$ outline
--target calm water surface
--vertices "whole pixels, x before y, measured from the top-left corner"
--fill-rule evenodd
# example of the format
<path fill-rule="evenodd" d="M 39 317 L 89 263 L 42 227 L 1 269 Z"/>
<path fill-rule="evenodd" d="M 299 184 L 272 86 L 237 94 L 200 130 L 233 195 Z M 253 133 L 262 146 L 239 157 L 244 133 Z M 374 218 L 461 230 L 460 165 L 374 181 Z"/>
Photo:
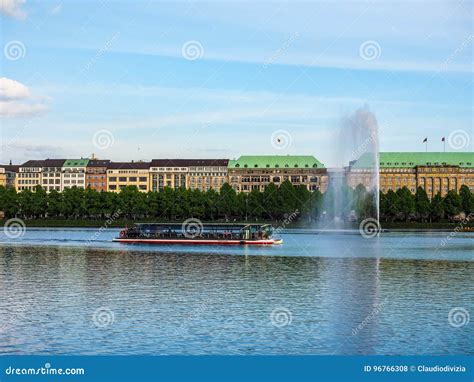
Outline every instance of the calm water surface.
<path fill-rule="evenodd" d="M 10 239 L 0 232 L 0 354 L 474 354 L 474 234 L 460 233 L 447 240 L 448 233 L 386 233 L 377 238 L 366 239 L 356 234 L 329 233 L 308 235 L 289 233 L 283 235 L 283 246 L 255 248 L 246 247 L 128 246 L 110 242 L 118 230 L 99 231 L 92 229 L 28 229 L 22 238 Z M 452 310 L 461 321 L 462 326 L 451 325 L 447 317 Z"/>

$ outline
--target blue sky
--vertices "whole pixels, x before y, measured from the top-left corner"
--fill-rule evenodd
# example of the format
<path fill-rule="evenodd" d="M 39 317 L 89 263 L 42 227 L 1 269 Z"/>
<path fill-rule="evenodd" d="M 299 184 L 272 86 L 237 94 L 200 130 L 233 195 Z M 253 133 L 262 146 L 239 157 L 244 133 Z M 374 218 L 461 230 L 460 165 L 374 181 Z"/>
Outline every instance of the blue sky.
<path fill-rule="evenodd" d="M 242 154 L 313 154 L 328 166 L 336 163 L 340 121 L 344 116 L 362 106 L 368 106 L 376 116 L 380 127 L 380 146 L 383 151 L 423 151 L 422 138 L 429 136 L 429 150 L 442 150 L 441 137 L 462 133 L 465 145 L 448 145 L 447 150 L 471 151 L 474 145 L 472 103 L 473 3 L 468 1 L 328 2 L 250 2 L 54 1 L 4 0 L 2 4 L 1 31 L 3 52 L 0 76 L 3 80 L 0 95 L 2 144 L 0 163 L 11 159 L 16 163 L 32 158 L 96 156 L 118 160 L 162 158 L 167 157 L 232 158 Z M 274 139 L 281 136 L 285 141 L 284 145 L 275 144 Z"/>

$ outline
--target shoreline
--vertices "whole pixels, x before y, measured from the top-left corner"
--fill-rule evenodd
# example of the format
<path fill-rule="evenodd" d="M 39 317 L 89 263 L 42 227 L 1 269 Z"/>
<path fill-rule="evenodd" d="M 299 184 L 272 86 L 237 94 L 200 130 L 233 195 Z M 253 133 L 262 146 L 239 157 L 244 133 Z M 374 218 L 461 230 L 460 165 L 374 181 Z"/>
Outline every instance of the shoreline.
<path fill-rule="evenodd" d="M 23 220 L 26 227 L 35 228 L 96 228 L 103 229 L 112 228 L 117 229 L 131 226 L 138 222 L 147 223 L 157 223 L 168 224 L 184 223 L 181 221 L 160 221 L 144 219 L 145 220 L 114 220 L 110 219 L 92 220 L 41 219 Z M 427 232 L 431 231 L 435 232 L 450 231 L 456 229 L 462 232 L 474 232 L 474 222 L 464 222 L 444 222 L 422 223 L 416 222 L 412 223 L 396 222 L 380 222 L 382 230 L 386 232 Z M 359 229 L 359 224 L 355 223 L 346 227 L 340 229 L 324 228 L 318 228 L 316 223 L 293 222 L 289 224 L 284 224 L 283 222 L 273 221 L 244 222 L 237 221 L 233 222 L 217 221 L 204 221 L 201 223 L 243 224 L 247 223 L 260 224 L 271 224 L 276 228 L 281 227 L 280 230 L 305 231 L 300 233 L 325 233 L 351 231 Z M 3 227 L 9 219 L 2 219 L 0 223 Z"/>

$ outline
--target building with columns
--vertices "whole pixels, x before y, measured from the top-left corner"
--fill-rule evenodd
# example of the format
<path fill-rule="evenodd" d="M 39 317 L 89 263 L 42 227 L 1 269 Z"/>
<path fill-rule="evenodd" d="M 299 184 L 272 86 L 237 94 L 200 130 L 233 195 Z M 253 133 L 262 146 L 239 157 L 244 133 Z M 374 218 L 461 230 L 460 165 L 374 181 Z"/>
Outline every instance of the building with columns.
<path fill-rule="evenodd" d="M 273 183 L 278 187 L 287 180 L 296 186 L 302 185 L 306 186 L 308 190 L 313 191 L 319 190 L 323 192 L 327 189 L 328 179 L 327 170 L 324 165 L 313 156 L 309 155 L 262 156 L 242 156 L 235 160 L 230 160 L 228 166 L 228 175 L 230 185 L 238 192 L 250 192 L 253 190 L 263 191 L 268 184 Z"/>
<path fill-rule="evenodd" d="M 153 191 L 161 191 L 166 187 L 176 189 L 182 187 L 192 189 L 198 189 L 202 191 L 213 189 L 218 191 L 227 180 L 227 166 L 229 161 L 226 159 L 153 159 L 150 165 L 150 189 Z"/>
<path fill-rule="evenodd" d="M 380 190 L 385 193 L 389 190 L 395 191 L 406 186 L 413 194 L 419 186 L 425 190 L 430 198 L 440 192 L 443 197 L 450 190 L 458 191 L 463 184 L 467 186 L 474 193 L 474 153 L 464 152 L 381 152 L 379 156 Z M 354 188 L 361 183 L 369 189 L 374 167 L 371 155 L 365 154 L 348 166 L 346 174 L 348 185 Z"/>

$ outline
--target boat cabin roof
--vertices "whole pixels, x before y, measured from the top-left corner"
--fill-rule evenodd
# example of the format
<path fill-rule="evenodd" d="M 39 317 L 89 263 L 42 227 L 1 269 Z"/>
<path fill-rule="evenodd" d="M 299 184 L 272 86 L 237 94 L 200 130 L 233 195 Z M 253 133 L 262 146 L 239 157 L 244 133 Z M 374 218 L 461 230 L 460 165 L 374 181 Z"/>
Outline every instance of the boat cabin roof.
<path fill-rule="evenodd" d="M 202 223 L 203 228 L 224 229 L 239 229 L 255 227 L 256 228 L 266 228 L 272 226 L 269 224 L 249 224 L 219 223 Z M 133 226 L 139 227 L 138 228 L 146 226 L 150 226 L 154 228 L 177 228 L 181 229 L 184 223 L 137 223 Z"/>

